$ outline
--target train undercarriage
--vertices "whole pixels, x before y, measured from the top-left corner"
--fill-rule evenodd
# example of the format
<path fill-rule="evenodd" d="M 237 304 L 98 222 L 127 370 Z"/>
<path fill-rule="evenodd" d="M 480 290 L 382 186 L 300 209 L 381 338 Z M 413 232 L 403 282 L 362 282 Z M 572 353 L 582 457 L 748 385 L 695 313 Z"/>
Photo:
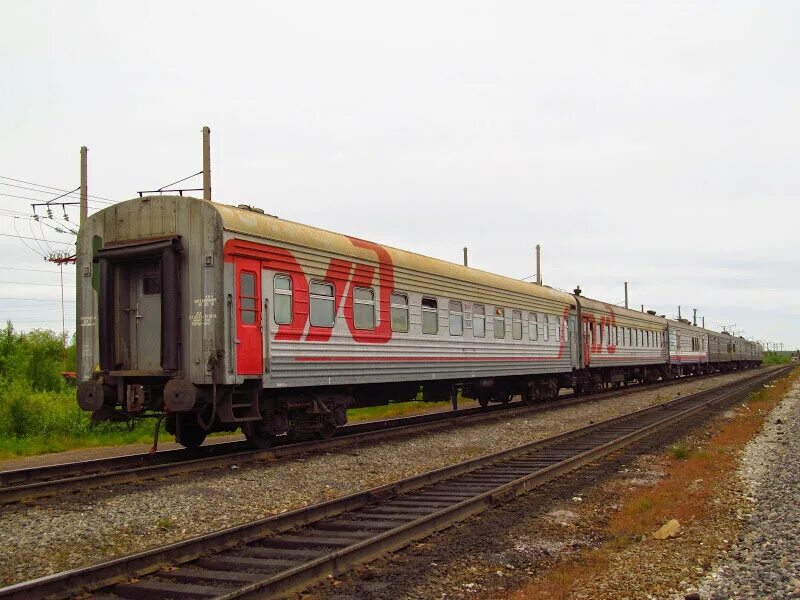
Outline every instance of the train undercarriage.
<path fill-rule="evenodd" d="M 263 389 L 258 380 L 237 386 L 198 386 L 179 380 L 126 379 L 118 378 L 102 384 L 96 380 L 83 383 L 79 389 L 79 402 L 82 408 L 93 411 L 94 420 L 127 421 L 150 417 L 165 421 L 166 430 L 184 447 L 198 447 L 209 433 L 241 430 L 253 447 L 268 448 L 279 435 L 299 440 L 328 438 L 347 422 L 347 409 L 353 407 L 376 406 L 418 399 L 427 402 L 449 401 L 459 391 L 462 398 L 475 399 L 483 408 L 492 403 L 507 403 L 518 397 L 527 405 L 556 400 L 562 389 L 572 389 L 578 394 L 590 394 L 623 387 L 633 383 L 651 384 L 661 380 L 718 372 L 725 372 L 757 366 L 758 362 L 740 362 L 673 365 L 662 364 L 620 368 L 598 368 L 575 370 L 571 373 L 548 375 L 480 378 L 466 381 L 441 381 L 299 389 L 290 392 Z"/>

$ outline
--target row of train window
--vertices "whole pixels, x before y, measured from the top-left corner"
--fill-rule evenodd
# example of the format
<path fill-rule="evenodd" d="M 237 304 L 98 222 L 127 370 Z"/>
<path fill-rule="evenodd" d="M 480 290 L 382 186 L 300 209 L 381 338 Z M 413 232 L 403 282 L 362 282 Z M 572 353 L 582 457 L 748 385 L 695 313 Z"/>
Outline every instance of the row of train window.
<path fill-rule="evenodd" d="M 600 346 L 607 345 L 626 347 L 650 347 L 657 348 L 663 346 L 663 333 L 627 327 L 596 324 L 592 327 L 588 323 L 584 323 L 584 330 L 588 343 L 592 345 L 596 344 Z"/>
<path fill-rule="evenodd" d="M 309 314 L 311 326 L 333 327 L 335 322 L 334 286 L 328 282 L 312 280 L 309 285 Z M 370 287 L 354 287 L 352 294 L 354 327 L 360 330 L 374 330 L 376 325 L 376 302 L 374 289 Z M 291 324 L 293 315 L 292 298 L 292 279 L 285 275 L 275 275 L 274 280 L 274 292 L 273 309 L 274 319 L 277 324 Z M 390 319 L 392 332 L 405 333 L 409 331 L 409 297 L 406 293 L 395 291 L 390 294 Z M 541 332 L 544 341 L 550 341 L 552 323 L 554 339 L 561 340 L 561 326 L 556 316 L 543 315 L 541 327 L 537 313 L 529 313 L 529 340 L 538 341 Z M 421 301 L 422 333 L 434 335 L 439 333 L 438 309 L 439 301 L 436 297 L 423 296 Z M 462 336 L 464 331 L 464 302 L 451 299 L 448 304 L 449 334 L 455 336 Z M 486 307 L 481 304 L 472 304 L 472 329 L 474 337 L 481 338 L 486 337 Z M 494 338 L 503 340 L 506 336 L 506 309 L 495 306 L 490 321 Z M 521 340 L 523 336 L 522 310 L 511 310 L 511 331 L 513 339 Z M 244 290 L 241 299 L 246 299 Z"/>

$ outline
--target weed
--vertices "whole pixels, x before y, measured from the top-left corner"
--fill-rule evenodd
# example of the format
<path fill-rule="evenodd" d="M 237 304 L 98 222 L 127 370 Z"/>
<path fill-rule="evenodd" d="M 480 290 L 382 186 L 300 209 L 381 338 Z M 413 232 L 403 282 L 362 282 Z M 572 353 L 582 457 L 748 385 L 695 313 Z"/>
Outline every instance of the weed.
<path fill-rule="evenodd" d="M 168 531 L 172 529 L 176 526 L 174 522 L 169 518 L 159 518 L 156 524 L 158 528 L 165 531 Z"/>
<path fill-rule="evenodd" d="M 683 460 L 687 459 L 690 453 L 688 446 L 684 443 L 680 442 L 680 443 L 675 444 L 669 449 L 673 457 L 678 460 Z"/>

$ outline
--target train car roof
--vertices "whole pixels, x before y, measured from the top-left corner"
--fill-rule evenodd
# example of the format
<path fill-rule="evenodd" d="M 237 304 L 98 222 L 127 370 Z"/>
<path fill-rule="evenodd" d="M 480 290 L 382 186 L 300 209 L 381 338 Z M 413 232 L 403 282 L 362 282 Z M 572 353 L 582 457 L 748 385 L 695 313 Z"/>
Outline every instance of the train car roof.
<path fill-rule="evenodd" d="M 261 213 L 251 208 L 228 205 L 214 202 L 213 206 L 221 216 L 224 229 L 238 234 L 260 237 L 348 256 L 356 256 L 369 261 L 378 261 L 373 251 L 353 246 L 352 237 Z M 541 286 L 481 270 L 399 249 L 381 245 L 387 251 L 395 267 L 424 272 L 454 280 L 465 281 L 523 294 L 547 299 L 565 304 L 574 305 L 574 299 L 570 294 L 545 286 Z"/>
<path fill-rule="evenodd" d="M 605 311 L 612 312 L 619 317 L 626 317 L 631 320 L 648 322 L 664 326 L 665 322 L 664 318 L 644 312 L 639 311 L 614 305 L 584 296 L 580 296 L 580 303 L 583 308 L 600 312 Z"/>

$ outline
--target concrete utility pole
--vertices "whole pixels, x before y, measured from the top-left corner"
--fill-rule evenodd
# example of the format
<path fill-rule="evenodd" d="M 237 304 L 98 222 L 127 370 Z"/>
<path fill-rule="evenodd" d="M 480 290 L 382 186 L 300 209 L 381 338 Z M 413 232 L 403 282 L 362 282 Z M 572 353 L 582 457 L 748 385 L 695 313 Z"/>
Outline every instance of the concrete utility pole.
<path fill-rule="evenodd" d="M 641 312 L 644 312 L 644 306 L 642 303 L 641 308 Z"/>
<path fill-rule="evenodd" d="M 702 320 L 702 327 L 705 328 L 705 318 L 703 315 Z"/>
<path fill-rule="evenodd" d="M 628 283 L 626 280 L 624 283 L 624 296 L 625 300 L 624 301 L 624 305 L 626 309 L 629 308 L 628 297 Z"/>
<path fill-rule="evenodd" d="M 541 247 L 538 243 L 536 246 L 536 282 L 538 285 L 542 285 L 541 262 Z"/>
<path fill-rule="evenodd" d="M 468 248 L 464 246 L 463 251 L 463 265 L 468 268 Z"/>
<path fill-rule="evenodd" d="M 696 326 L 697 324 L 697 310 L 695 307 L 693 310 L 693 325 Z"/>
<path fill-rule="evenodd" d="M 678 309 L 678 321 L 682 320 L 681 319 L 681 307 L 679 304 Z"/>
<path fill-rule="evenodd" d="M 211 181 L 210 158 L 210 129 L 208 126 L 204 126 L 202 130 L 203 136 L 203 199 L 211 202 Z"/>
<path fill-rule="evenodd" d="M 88 150 L 86 146 L 82 146 L 80 149 L 80 213 L 79 224 L 83 225 L 88 216 L 88 193 L 87 170 L 87 156 Z"/>

